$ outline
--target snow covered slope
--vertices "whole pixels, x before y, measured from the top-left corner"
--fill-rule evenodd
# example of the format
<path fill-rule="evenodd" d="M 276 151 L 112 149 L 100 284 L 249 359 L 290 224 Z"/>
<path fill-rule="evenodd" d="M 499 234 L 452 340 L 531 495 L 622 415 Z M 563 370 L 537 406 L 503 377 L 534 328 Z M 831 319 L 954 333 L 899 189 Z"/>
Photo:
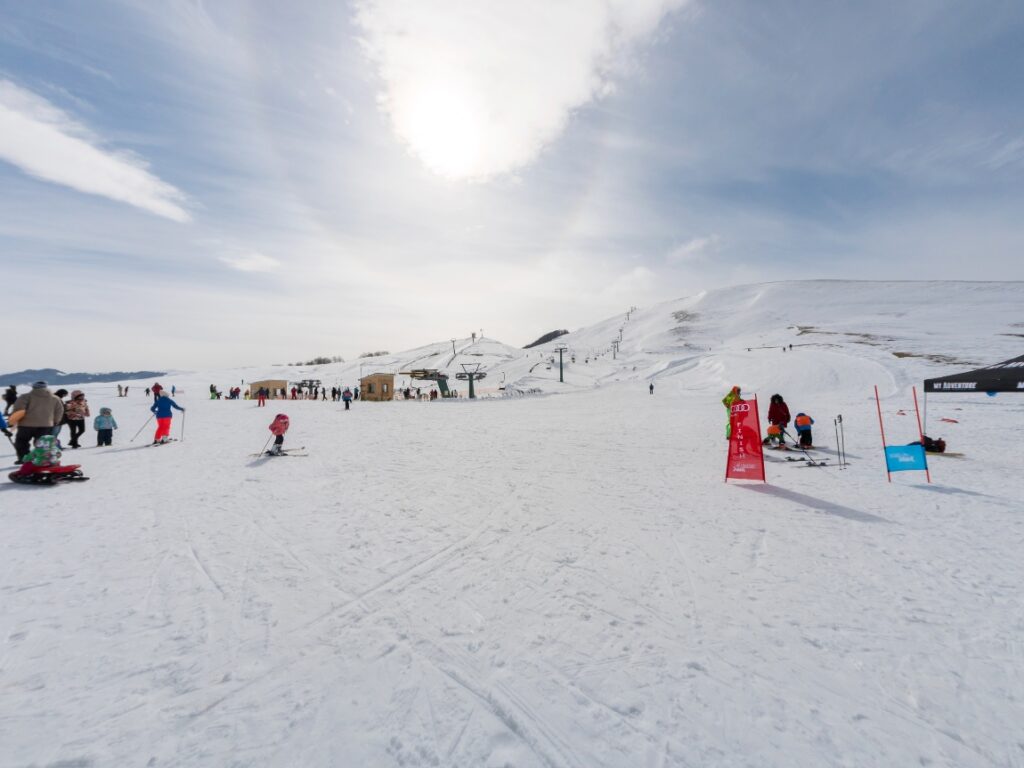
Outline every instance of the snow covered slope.
<path fill-rule="evenodd" d="M 61 765 L 244 766 L 1020 766 L 1020 723 L 1024 721 L 1023 487 L 1018 450 L 1007 450 L 1006 425 L 1022 423 L 1024 398 L 953 394 L 931 398 L 929 420 L 964 458 L 933 457 L 931 486 L 912 472 L 886 483 L 871 385 L 880 384 L 891 442 L 907 442 L 916 435 L 909 386 L 925 376 L 1019 355 L 1024 307 L 1022 284 L 897 284 L 812 282 L 741 287 L 638 310 L 559 339 L 571 348 L 564 385 L 547 349 L 521 351 L 484 339 L 434 344 L 363 366 L 426 367 L 479 361 L 509 387 L 565 396 L 340 405 L 308 401 L 269 404 L 208 400 L 205 390 L 275 373 L 270 367 L 171 376 L 187 414 L 172 430 L 185 441 L 147 448 L 148 403 L 138 384 L 121 400 L 105 385 L 84 386 L 94 411 L 109 404 L 121 425 L 113 447 L 67 452 L 93 479 L 80 485 L 43 489 L 0 484 L 0 767 Z M 768 485 L 725 484 L 722 395 L 734 382 L 764 398 L 777 391 L 816 418 L 817 455 L 835 460 L 834 415 L 843 414 L 850 468 L 809 468 L 777 452 L 767 456 Z M 305 458 L 254 458 L 278 409 L 292 417 L 286 446 L 305 446 Z M 354 384 L 360 362 L 281 370 L 282 377 Z M 623 327 L 620 354 L 604 351 Z"/>

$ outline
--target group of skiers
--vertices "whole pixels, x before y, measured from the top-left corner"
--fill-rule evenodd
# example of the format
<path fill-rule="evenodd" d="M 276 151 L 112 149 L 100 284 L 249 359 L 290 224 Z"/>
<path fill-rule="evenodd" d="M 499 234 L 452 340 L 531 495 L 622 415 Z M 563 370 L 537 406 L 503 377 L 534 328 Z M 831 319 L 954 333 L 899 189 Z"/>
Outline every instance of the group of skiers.
<path fill-rule="evenodd" d="M 780 393 L 771 396 L 769 408 L 767 435 L 764 439 L 764 444 L 778 449 L 786 449 L 785 437 L 789 436 L 801 449 L 808 449 L 813 447 L 812 427 L 815 420 L 804 412 L 798 412 L 794 420 L 788 407 Z M 727 411 L 726 438 L 731 438 L 731 417 L 733 404 L 744 400 L 739 386 L 734 386 L 722 401 Z M 795 439 L 787 430 L 791 421 L 797 434 Z"/>

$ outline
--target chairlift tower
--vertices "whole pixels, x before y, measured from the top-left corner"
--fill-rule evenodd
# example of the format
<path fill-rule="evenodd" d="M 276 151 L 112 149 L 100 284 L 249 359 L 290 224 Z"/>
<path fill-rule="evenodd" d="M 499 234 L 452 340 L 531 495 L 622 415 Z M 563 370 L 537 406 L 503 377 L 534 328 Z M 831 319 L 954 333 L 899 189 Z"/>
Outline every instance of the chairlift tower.
<path fill-rule="evenodd" d="M 474 381 L 478 381 L 486 377 L 486 372 L 479 371 L 481 363 L 462 363 L 463 372 L 456 374 L 456 378 L 460 380 L 467 380 L 469 388 L 469 399 L 475 399 Z"/>
<path fill-rule="evenodd" d="M 560 383 L 564 383 L 564 361 L 563 357 L 565 352 L 568 350 L 567 346 L 563 344 L 555 347 L 553 351 L 558 353 L 559 357 L 559 379 Z"/>

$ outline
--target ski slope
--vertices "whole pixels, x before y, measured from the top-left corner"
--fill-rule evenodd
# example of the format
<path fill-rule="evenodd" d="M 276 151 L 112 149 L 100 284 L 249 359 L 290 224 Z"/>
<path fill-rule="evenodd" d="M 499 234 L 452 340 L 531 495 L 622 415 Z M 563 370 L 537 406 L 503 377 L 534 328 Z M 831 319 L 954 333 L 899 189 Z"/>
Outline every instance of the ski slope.
<path fill-rule="evenodd" d="M 929 400 L 929 432 L 967 456 L 932 458 L 932 485 L 913 472 L 885 479 L 872 386 L 879 385 L 890 443 L 917 437 L 910 386 L 925 378 L 1019 355 L 1024 284 L 808 282 L 745 286 L 643 308 L 574 332 L 541 349 L 517 350 L 493 340 L 442 342 L 384 358 L 327 366 L 180 373 L 161 382 L 181 389 L 185 440 L 156 448 L 128 441 L 149 415 L 141 381 L 126 400 L 113 397 L 114 384 L 84 386 L 94 412 L 110 405 L 121 427 L 111 447 L 67 452 L 93 479 L 79 485 L 46 489 L 0 484 L 0 765 L 303 766 L 1024 766 L 1024 603 L 1020 601 L 1024 507 L 1019 451 L 1007 450 L 1006 425 L 1022 422 L 1024 399 L 954 394 Z M 766 403 L 775 391 L 816 418 L 815 443 L 833 455 L 835 414 L 843 417 L 850 468 L 810 468 L 769 453 L 766 486 L 724 482 L 724 393 L 734 383 Z M 354 385 L 360 364 L 393 371 L 481 362 L 489 397 L 438 402 L 334 403 L 209 401 L 206 389 L 274 375 Z M 292 418 L 285 447 L 305 446 L 308 457 L 255 458 L 278 410 Z M 560 342 L 576 356 L 561 385 L 549 351 Z M 614 359 L 607 344 L 621 329 L 622 343 Z"/>

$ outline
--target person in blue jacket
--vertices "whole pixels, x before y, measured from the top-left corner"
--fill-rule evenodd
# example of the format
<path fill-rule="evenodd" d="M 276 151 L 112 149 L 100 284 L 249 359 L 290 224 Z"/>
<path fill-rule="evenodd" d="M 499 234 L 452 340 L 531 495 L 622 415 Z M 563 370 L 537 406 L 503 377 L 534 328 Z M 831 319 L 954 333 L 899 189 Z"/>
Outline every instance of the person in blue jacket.
<path fill-rule="evenodd" d="M 170 442 L 170 434 L 172 418 L 172 409 L 176 409 L 184 413 L 185 409 L 179 406 L 170 398 L 165 390 L 161 390 L 156 401 L 150 409 L 156 415 L 157 427 L 154 437 L 153 444 Z"/>
<path fill-rule="evenodd" d="M 812 427 L 814 420 L 808 415 L 802 412 L 797 414 L 794 420 L 794 426 L 798 434 L 799 444 L 801 448 L 813 448 Z"/>

